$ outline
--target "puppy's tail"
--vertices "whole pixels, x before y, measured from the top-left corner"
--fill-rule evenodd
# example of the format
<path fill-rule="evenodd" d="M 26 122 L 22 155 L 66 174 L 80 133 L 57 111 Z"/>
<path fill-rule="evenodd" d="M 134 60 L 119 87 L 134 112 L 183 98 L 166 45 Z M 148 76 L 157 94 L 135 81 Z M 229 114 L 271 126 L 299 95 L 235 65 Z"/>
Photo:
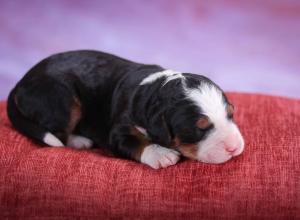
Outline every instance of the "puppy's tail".
<path fill-rule="evenodd" d="M 7 114 L 13 126 L 21 133 L 37 141 L 48 145 L 51 146 L 57 147 L 64 146 L 62 142 L 56 137 L 51 133 L 44 128 L 39 126 L 31 120 L 25 117 L 19 109 L 16 103 L 16 88 L 14 88 L 9 95 L 7 103 Z"/>

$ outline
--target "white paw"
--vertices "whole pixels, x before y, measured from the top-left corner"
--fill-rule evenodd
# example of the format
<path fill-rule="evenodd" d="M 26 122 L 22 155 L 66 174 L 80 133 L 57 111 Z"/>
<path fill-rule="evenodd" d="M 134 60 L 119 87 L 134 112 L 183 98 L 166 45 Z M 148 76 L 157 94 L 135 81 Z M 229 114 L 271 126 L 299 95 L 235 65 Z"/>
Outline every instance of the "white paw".
<path fill-rule="evenodd" d="M 48 132 L 46 133 L 45 134 L 43 138 L 43 142 L 50 146 L 57 147 L 62 147 L 64 146 L 62 142 L 55 136 L 52 133 Z"/>
<path fill-rule="evenodd" d="M 69 135 L 67 142 L 67 146 L 72 147 L 78 149 L 87 149 L 92 147 L 93 143 L 93 141 L 85 137 L 76 135 Z"/>
<path fill-rule="evenodd" d="M 141 156 L 141 162 L 148 165 L 153 168 L 155 169 L 164 168 L 175 164 L 179 161 L 180 157 L 180 153 L 174 150 L 166 148 L 156 144 L 152 144 L 144 148 L 144 150 Z"/>

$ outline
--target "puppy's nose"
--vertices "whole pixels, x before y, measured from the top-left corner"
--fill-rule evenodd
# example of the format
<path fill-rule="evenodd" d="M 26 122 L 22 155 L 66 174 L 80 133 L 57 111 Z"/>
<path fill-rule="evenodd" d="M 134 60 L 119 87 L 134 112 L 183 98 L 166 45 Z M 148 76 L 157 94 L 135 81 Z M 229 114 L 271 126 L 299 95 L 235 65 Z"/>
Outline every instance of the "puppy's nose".
<path fill-rule="evenodd" d="M 239 150 L 240 146 L 240 142 L 236 135 L 237 134 L 230 134 L 224 138 L 224 149 L 228 152 L 233 155 Z"/>
<path fill-rule="evenodd" d="M 237 146 L 227 146 L 226 145 L 225 150 L 231 154 L 233 154 L 237 151 L 239 147 Z"/>

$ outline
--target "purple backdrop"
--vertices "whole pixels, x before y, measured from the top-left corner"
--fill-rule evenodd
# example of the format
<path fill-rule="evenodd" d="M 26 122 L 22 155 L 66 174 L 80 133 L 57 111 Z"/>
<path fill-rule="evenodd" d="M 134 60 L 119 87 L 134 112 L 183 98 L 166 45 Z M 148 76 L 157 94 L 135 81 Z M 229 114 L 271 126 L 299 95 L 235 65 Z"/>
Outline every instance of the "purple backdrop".
<path fill-rule="evenodd" d="M 43 58 L 51 54 L 67 50 L 84 49 L 95 49 L 113 53 L 139 62 L 160 64 L 165 67 L 181 71 L 192 72 L 207 75 L 228 91 L 243 91 L 265 93 L 300 98 L 300 2 L 296 0 L 267 0 L 237 1 L 231 0 L 223 1 L 173 0 L 151 1 L 126 0 L 120 1 L 80 1 L 54 0 L 50 1 L 30 0 L 24 1 L 0 0 L 0 99 L 5 99 L 9 91 L 13 86 L 31 66 Z"/>

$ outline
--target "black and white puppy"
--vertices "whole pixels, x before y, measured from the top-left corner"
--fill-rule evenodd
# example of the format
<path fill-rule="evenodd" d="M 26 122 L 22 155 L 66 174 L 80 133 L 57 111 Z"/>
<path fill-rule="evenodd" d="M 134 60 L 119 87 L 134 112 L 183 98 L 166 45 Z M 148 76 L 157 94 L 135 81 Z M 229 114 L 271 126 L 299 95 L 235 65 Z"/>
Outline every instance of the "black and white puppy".
<path fill-rule="evenodd" d="M 233 119 L 233 106 L 229 102 L 222 90 L 214 83 L 206 77 L 194 74 L 178 72 L 166 69 L 156 65 L 146 65 L 137 63 L 106 53 L 95 51 L 82 50 L 62 53 L 51 56 L 43 60 L 33 67 L 17 84 L 9 95 L 7 109 L 9 118 L 16 129 L 31 138 L 42 143 L 55 147 L 67 146 L 77 148 L 103 147 L 120 157 L 131 159 L 144 163 L 156 169 L 176 164 L 179 159 L 180 155 L 207 163 L 222 163 L 242 153 L 244 146 L 244 141 L 238 128 Z"/>

